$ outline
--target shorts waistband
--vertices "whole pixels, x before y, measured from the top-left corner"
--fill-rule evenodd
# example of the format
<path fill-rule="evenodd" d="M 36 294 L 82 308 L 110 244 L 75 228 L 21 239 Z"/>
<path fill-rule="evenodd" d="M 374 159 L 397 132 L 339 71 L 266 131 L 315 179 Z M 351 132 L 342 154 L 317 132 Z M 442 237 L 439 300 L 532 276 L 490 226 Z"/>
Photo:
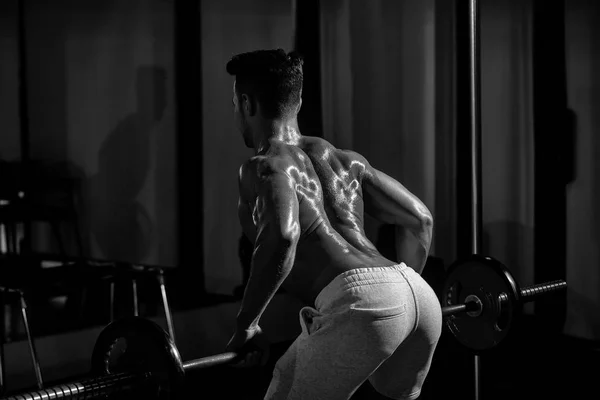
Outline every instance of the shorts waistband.
<path fill-rule="evenodd" d="M 339 274 L 326 286 L 320 292 L 315 300 L 316 309 L 320 309 L 324 302 L 328 302 L 331 298 L 349 288 L 354 287 L 371 284 L 386 283 L 405 282 L 406 278 L 404 271 L 409 268 L 405 263 L 400 263 L 395 265 L 379 267 L 365 267 L 349 270 Z"/>

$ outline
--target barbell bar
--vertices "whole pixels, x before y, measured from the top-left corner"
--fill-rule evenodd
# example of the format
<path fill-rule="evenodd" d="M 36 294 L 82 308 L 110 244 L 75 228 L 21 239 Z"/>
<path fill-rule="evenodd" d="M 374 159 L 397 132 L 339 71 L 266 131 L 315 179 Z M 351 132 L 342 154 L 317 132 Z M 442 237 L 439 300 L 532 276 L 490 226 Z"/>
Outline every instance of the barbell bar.
<path fill-rule="evenodd" d="M 165 330 L 152 321 L 141 317 L 132 317 L 116 321 L 108 325 L 101 333 L 96 342 L 92 357 L 92 372 L 96 377 L 50 387 L 2 398 L 2 400 L 51 400 L 58 399 L 81 400 L 97 399 L 129 394 L 134 391 L 144 391 L 144 399 L 169 399 L 175 396 L 186 373 L 200 369 L 230 364 L 240 359 L 236 352 L 228 352 L 183 362 L 174 343 Z M 141 341 L 146 342 L 141 346 L 136 345 Z M 110 360 L 116 355 L 118 359 Z M 126 345 L 122 350 L 118 347 Z M 119 342 L 127 339 L 126 343 Z"/>
<path fill-rule="evenodd" d="M 42 400 L 65 399 L 77 400 L 103 398 L 135 391 L 144 391 L 145 399 L 169 399 L 175 396 L 181 387 L 186 374 L 191 371 L 232 364 L 242 358 L 238 353 L 228 352 L 183 362 L 173 340 L 165 330 L 153 321 L 140 317 L 131 317 L 112 322 L 102 330 L 95 344 L 92 356 L 92 378 L 2 398 L 1 400 Z M 480 352 L 495 347 L 506 337 L 515 317 L 519 315 L 523 303 L 533 301 L 539 296 L 567 289 L 566 281 L 560 280 L 520 288 L 509 270 L 496 259 L 476 255 L 450 265 L 442 293 L 442 312 L 446 325 L 458 341 L 473 352 Z"/>
<path fill-rule="evenodd" d="M 547 283 L 532 285 L 521 289 L 520 294 L 522 303 L 525 303 L 534 301 L 536 297 L 546 293 L 554 292 L 559 290 L 566 289 L 567 285 L 566 281 L 562 280 L 558 280 Z M 445 317 L 451 315 L 455 315 L 464 312 L 479 312 L 482 308 L 482 304 L 472 297 L 462 304 L 452 305 L 442 307 L 442 315 Z M 502 304 L 508 300 L 508 296 L 504 293 L 498 296 L 498 301 Z"/>
<path fill-rule="evenodd" d="M 520 288 L 509 269 L 496 259 L 476 254 L 453 263 L 448 269 L 447 274 L 441 296 L 442 310 L 445 324 L 458 342 L 471 351 L 477 354 L 497 347 L 508 335 L 516 319 L 520 317 L 524 303 L 531 302 L 543 295 L 558 292 L 567 288 L 567 283 L 563 280 L 558 280 L 542 283 Z"/>

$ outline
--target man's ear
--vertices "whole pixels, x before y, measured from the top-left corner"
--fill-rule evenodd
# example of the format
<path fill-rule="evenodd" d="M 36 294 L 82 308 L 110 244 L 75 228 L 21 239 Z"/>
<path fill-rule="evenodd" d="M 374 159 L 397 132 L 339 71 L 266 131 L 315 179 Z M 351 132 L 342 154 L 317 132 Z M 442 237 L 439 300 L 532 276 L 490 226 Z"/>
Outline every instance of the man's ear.
<path fill-rule="evenodd" d="M 242 105 L 244 108 L 245 113 L 249 116 L 253 116 L 256 114 L 257 110 L 257 106 L 254 98 L 247 95 L 248 94 L 243 94 L 241 95 L 242 99 Z"/>
<path fill-rule="evenodd" d="M 300 112 L 302 104 L 302 97 L 300 97 L 297 108 L 296 113 L 297 115 Z"/>

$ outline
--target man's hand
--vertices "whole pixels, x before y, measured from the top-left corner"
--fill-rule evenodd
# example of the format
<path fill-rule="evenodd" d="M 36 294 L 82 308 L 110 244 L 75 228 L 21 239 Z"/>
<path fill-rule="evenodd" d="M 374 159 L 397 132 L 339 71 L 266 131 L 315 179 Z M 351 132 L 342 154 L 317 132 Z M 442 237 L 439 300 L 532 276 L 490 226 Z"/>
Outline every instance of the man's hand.
<path fill-rule="evenodd" d="M 269 354 L 269 342 L 261 328 L 257 326 L 256 328 L 250 330 L 246 329 L 236 329 L 232 337 L 229 341 L 226 347 L 226 351 L 237 352 L 242 360 L 237 363 L 231 366 L 245 368 L 258 366 L 259 365 L 264 366 L 268 360 Z"/>

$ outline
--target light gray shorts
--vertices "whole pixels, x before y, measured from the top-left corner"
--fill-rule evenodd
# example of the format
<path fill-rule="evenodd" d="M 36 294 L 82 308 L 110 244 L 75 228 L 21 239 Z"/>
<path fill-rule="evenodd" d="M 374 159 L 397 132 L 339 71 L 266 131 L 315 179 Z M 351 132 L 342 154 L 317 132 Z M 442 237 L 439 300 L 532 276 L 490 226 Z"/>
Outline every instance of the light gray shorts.
<path fill-rule="evenodd" d="M 429 370 L 434 352 L 442 331 L 442 317 L 440 303 L 434 291 L 420 275 L 404 264 L 390 267 L 378 267 L 354 269 L 340 274 L 321 291 L 315 302 L 316 308 L 305 307 L 300 310 L 301 333 L 277 363 L 265 399 L 274 400 L 325 400 L 348 399 L 367 378 L 378 392 L 393 399 L 416 399 L 420 394 L 421 388 Z"/>

